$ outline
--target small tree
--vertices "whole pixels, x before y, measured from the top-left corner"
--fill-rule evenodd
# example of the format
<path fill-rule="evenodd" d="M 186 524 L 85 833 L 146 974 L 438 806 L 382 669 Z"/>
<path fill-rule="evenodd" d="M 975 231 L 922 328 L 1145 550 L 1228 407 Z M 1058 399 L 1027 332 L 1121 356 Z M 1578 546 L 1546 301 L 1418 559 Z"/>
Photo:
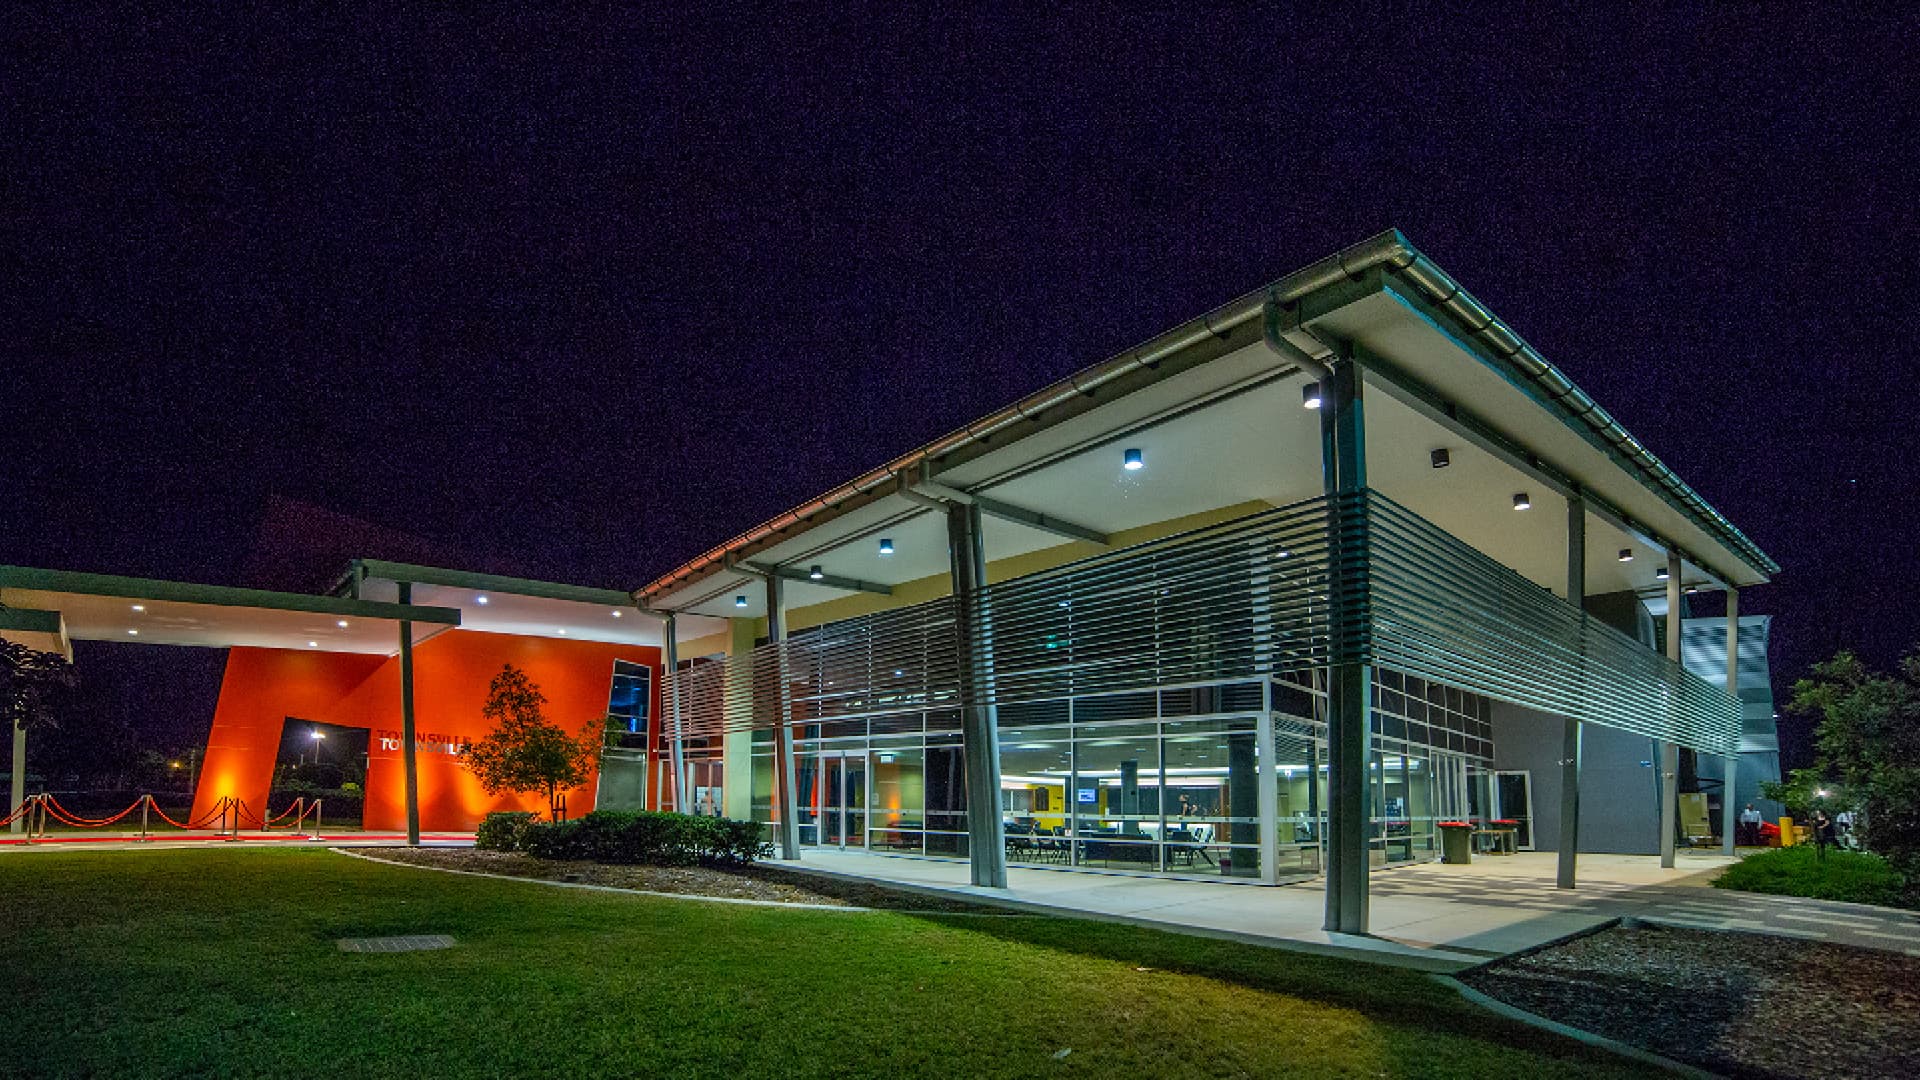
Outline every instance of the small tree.
<path fill-rule="evenodd" d="M 1920 651 L 1905 657 L 1892 675 L 1871 671 L 1851 652 L 1843 652 L 1813 668 L 1811 676 L 1796 682 L 1790 710 L 1817 718 L 1816 739 L 1819 761 L 1811 776 L 1836 779 L 1847 804 L 1860 808 L 1856 829 L 1864 846 L 1886 857 L 1906 879 L 1909 889 L 1920 889 Z M 1794 773 L 1797 781 L 1807 770 Z"/>
<path fill-rule="evenodd" d="M 16 726 L 28 731 L 56 725 L 58 706 L 63 697 L 77 687 L 78 681 L 72 665 L 59 654 L 39 651 L 17 642 L 0 638 L 0 732 L 9 731 Z"/>
<path fill-rule="evenodd" d="M 551 816 L 558 820 L 558 790 L 585 782 L 597 763 L 601 745 L 602 718 L 593 718 L 578 735 L 571 735 L 544 715 L 545 697 L 524 672 L 508 664 L 493 678 L 483 714 L 494 726 L 493 733 L 465 747 L 460 758 L 489 794 L 545 792 Z"/>

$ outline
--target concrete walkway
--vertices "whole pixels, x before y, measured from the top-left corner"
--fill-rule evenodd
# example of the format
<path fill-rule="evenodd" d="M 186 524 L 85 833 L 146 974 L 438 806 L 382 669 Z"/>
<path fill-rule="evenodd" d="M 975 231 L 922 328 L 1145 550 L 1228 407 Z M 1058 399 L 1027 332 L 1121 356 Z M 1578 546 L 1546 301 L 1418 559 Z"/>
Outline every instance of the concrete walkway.
<path fill-rule="evenodd" d="M 1707 882 L 1731 860 L 1715 855 L 1682 855 L 1675 870 L 1662 870 L 1655 856 L 1582 855 L 1580 888 L 1570 893 L 1554 889 L 1555 857 L 1550 853 L 1524 853 L 1454 866 L 1432 863 L 1377 871 L 1371 877 L 1371 936 L 1330 934 L 1322 929 L 1324 895 L 1320 880 L 1276 887 L 1183 881 L 1010 867 L 1008 890 L 969 887 L 966 863 L 808 850 L 796 870 L 863 878 L 1030 910 L 1099 918 L 1378 961 L 1426 970 L 1453 971 L 1625 917 L 1685 926 L 1761 932 L 1920 955 L 1920 915 L 1858 905 L 1730 892 L 1707 887 Z"/>

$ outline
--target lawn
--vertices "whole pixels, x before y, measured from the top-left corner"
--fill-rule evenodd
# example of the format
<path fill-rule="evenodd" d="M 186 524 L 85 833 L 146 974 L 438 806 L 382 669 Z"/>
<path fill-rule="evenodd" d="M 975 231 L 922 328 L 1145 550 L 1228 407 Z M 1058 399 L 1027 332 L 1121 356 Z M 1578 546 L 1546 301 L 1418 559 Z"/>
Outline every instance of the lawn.
<path fill-rule="evenodd" d="M 1106 924 L 1049 918 L 787 910 L 569 890 L 378 864 L 315 848 L 0 853 L 7 927 L 0 939 L 0 1075 L 264 1076 L 660 1075 L 717 1077 L 1314 1075 L 1489 1076 L 1634 1075 L 1631 1065 L 1479 1011 L 1424 976 L 1392 969 Z M 436 933 L 457 938 L 455 949 L 401 954 L 342 954 L 334 941 L 343 937 Z"/>

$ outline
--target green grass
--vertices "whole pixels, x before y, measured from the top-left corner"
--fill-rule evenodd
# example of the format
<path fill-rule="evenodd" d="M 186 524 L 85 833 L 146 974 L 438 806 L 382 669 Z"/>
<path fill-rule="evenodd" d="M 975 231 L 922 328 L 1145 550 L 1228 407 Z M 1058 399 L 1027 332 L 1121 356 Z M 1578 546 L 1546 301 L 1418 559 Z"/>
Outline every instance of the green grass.
<path fill-rule="evenodd" d="M 1729 867 L 1711 883 L 1716 887 L 1743 891 L 1890 906 L 1913 906 L 1903 895 L 1903 877 L 1878 855 L 1830 848 L 1823 859 L 1812 844 L 1754 852 Z"/>
<path fill-rule="evenodd" d="M 6 927 L 0 934 L 0 1075 L 271 1076 L 647 1075 L 749 1077 L 1306 1075 L 1516 1077 L 1635 1074 L 1631 1065 L 1477 1010 L 1423 975 L 1352 962 L 1079 920 L 783 910 L 569 890 L 376 864 L 319 849 L 0 853 Z M 456 949 L 410 954 L 341 954 L 337 937 L 451 933 Z"/>

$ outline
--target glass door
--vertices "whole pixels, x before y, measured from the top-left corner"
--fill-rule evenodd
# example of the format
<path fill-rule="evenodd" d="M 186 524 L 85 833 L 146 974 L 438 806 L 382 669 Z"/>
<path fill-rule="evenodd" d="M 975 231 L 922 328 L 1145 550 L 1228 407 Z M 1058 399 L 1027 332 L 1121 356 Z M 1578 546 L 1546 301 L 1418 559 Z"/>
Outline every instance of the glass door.
<path fill-rule="evenodd" d="M 864 751 L 825 753 L 821 754 L 816 798 L 817 820 L 821 845 L 843 848 L 865 846 L 866 834 L 867 759 Z"/>
<path fill-rule="evenodd" d="M 1531 833 L 1532 817 L 1530 771 L 1495 771 L 1493 775 L 1494 815 L 1497 819 L 1514 821 L 1516 830 L 1514 838 L 1515 846 L 1523 850 L 1534 850 L 1534 840 Z"/>

